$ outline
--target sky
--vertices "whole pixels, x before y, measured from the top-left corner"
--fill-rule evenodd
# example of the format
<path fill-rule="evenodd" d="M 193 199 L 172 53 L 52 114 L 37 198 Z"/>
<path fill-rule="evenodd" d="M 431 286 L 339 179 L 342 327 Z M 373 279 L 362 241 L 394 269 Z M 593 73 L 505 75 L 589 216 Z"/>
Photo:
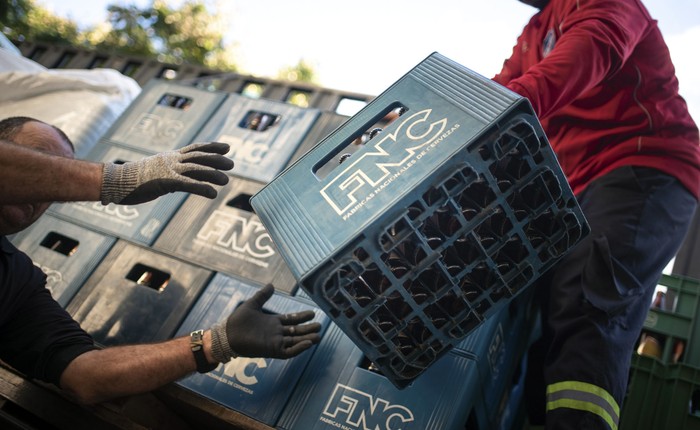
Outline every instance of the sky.
<path fill-rule="evenodd" d="M 226 43 L 232 45 L 242 72 L 263 77 L 275 77 L 279 69 L 297 64 L 301 58 L 314 66 L 322 87 L 371 95 L 378 95 L 431 53 L 438 52 L 489 78 L 499 71 L 504 59 L 509 56 L 517 37 L 529 18 L 536 10 L 515 0 L 356 0 L 345 2 L 314 0 L 207 0 L 206 3 L 219 8 L 230 21 L 230 31 L 226 35 Z M 695 52 L 700 44 L 700 0 L 643 0 L 652 15 L 658 20 L 676 67 L 682 95 L 688 103 L 695 120 L 700 123 L 700 58 Z M 82 26 L 94 25 L 105 20 L 107 3 L 148 4 L 148 0 L 36 0 L 59 15 L 72 18 Z M 178 6 L 183 0 L 172 0 L 170 4 Z"/>

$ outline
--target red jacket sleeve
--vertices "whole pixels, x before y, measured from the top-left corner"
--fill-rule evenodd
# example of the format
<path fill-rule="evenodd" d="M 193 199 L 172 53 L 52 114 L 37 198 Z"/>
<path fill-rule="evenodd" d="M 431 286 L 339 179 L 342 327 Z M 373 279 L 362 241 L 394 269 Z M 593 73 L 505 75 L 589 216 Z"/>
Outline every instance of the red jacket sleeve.
<path fill-rule="evenodd" d="M 537 115 L 542 119 L 575 100 L 582 94 L 594 87 L 607 77 L 613 75 L 624 63 L 649 28 L 650 17 L 635 1 L 623 0 L 553 0 L 547 7 L 553 9 L 549 11 L 545 10 L 532 19 L 521 35 L 510 59 L 506 60 L 503 70 L 493 79 L 529 99 Z M 555 32 L 557 40 L 553 49 L 545 58 L 542 53 L 542 41 L 550 25 Z M 546 18 L 549 22 L 536 22 Z M 521 52 L 525 45 L 527 52 Z"/>
<path fill-rule="evenodd" d="M 524 35 L 521 35 L 513 49 L 510 57 L 503 62 L 502 70 L 492 79 L 501 85 L 505 86 L 514 79 L 520 77 L 522 73 L 522 57 L 521 53 L 522 49 Z"/>

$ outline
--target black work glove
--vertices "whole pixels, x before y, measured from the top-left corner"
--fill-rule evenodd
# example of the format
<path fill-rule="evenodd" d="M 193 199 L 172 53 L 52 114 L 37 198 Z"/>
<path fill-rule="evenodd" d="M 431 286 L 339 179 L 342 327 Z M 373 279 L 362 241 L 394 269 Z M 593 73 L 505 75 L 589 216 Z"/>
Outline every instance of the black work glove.
<path fill-rule="evenodd" d="M 168 193 L 182 191 L 200 195 L 213 199 L 217 193 L 215 189 L 204 182 L 220 185 L 225 185 L 228 181 L 228 176 L 219 170 L 229 170 L 233 168 L 233 160 L 224 156 L 230 149 L 229 144 L 214 142 L 192 144 L 180 149 L 157 154 L 138 161 L 121 164 L 105 163 L 103 170 L 103 181 L 101 189 L 101 202 L 105 205 L 112 203 L 127 205 L 133 205 L 148 202 Z"/>
<path fill-rule="evenodd" d="M 212 355 L 215 360 L 224 363 L 238 356 L 250 357 L 281 358 L 285 359 L 293 357 L 301 353 L 320 341 L 320 333 L 321 325 L 317 322 L 302 324 L 314 318 L 314 312 L 310 310 L 285 315 L 271 314 L 262 310 L 263 306 L 275 292 L 272 285 L 268 284 L 249 299 L 236 308 L 233 312 L 224 322 L 211 328 L 212 336 Z"/>

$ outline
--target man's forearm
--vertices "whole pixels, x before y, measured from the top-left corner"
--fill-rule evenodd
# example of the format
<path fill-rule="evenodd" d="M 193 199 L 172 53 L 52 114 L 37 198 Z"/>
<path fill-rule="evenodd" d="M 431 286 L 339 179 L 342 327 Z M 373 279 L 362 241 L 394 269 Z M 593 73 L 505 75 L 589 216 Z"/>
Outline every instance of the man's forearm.
<path fill-rule="evenodd" d="M 60 201 L 96 201 L 100 199 L 103 164 L 73 159 L 51 155 L 6 141 L 0 141 L 0 204 L 11 204 L 43 201 L 47 202 Z"/>
<path fill-rule="evenodd" d="M 190 346 L 189 337 L 186 336 L 160 343 L 111 347 L 86 353 L 79 356 L 66 368 L 61 377 L 61 388 L 75 396 L 80 403 L 91 404 L 115 398 L 148 392 L 175 381 L 195 371 L 196 365 Z M 206 331 L 204 339 L 204 349 L 207 357 L 211 362 L 211 341 L 210 332 Z"/>

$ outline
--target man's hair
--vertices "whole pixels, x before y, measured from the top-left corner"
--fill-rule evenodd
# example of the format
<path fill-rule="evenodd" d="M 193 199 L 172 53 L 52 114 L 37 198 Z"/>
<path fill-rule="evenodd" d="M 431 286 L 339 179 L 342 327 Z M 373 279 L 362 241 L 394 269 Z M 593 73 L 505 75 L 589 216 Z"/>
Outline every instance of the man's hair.
<path fill-rule="evenodd" d="M 44 122 L 34 118 L 23 116 L 15 116 L 0 120 L 0 140 L 4 140 L 13 141 L 17 134 L 26 123 L 33 122 L 45 123 Z M 71 148 L 72 151 L 75 152 L 75 148 L 72 142 L 64 132 L 59 128 L 49 124 L 46 124 L 51 126 Z"/>

